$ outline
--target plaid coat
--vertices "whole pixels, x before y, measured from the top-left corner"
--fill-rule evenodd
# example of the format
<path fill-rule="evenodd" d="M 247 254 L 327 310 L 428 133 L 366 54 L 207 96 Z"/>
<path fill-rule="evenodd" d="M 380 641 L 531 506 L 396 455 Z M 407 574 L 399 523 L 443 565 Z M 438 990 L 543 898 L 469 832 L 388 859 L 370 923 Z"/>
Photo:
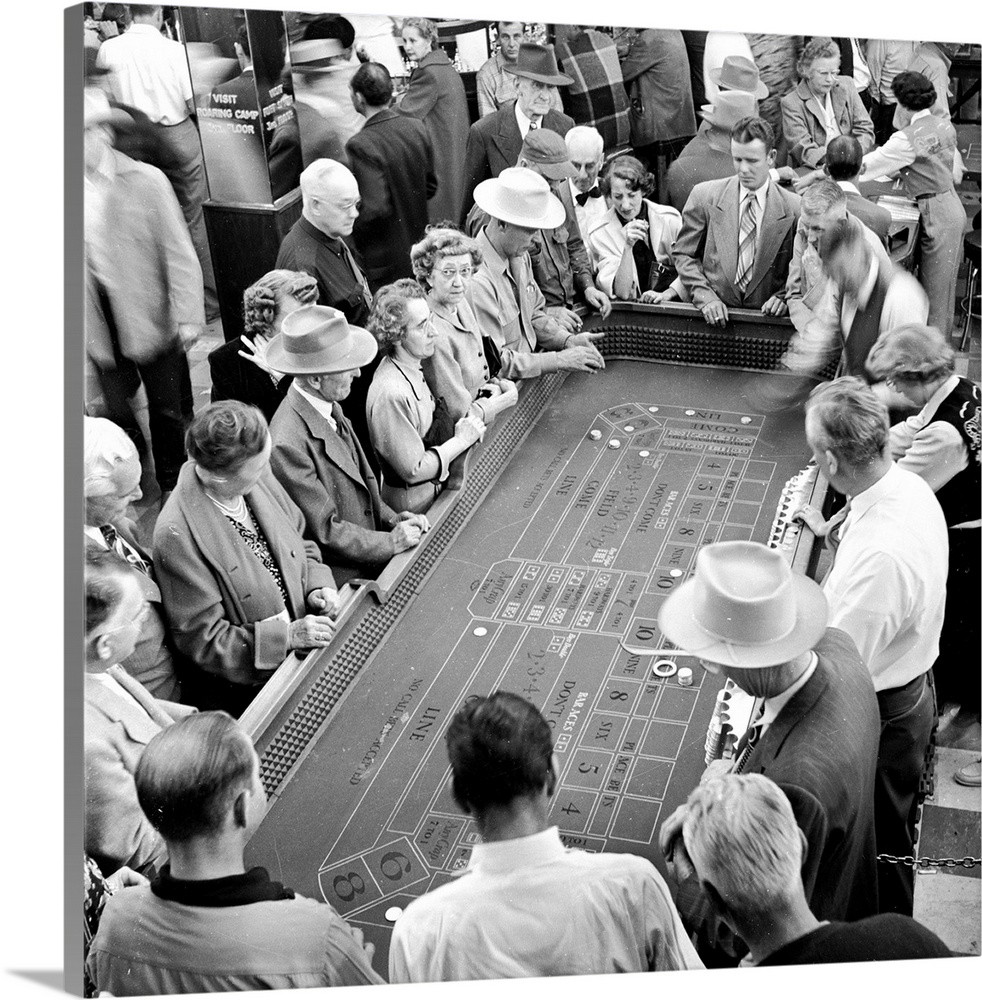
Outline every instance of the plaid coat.
<path fill-rule="evenodd" d="M 564 108 L 577 124 L 594 126 L 602 135 L 607 153 L 628 147 L 630 140 L 629 104 L 615 44 L 612 37 L 589 28 L 556 44 L 556 54 L 563 72 L 572 77 L 575 82 L 564 90 Z"/>

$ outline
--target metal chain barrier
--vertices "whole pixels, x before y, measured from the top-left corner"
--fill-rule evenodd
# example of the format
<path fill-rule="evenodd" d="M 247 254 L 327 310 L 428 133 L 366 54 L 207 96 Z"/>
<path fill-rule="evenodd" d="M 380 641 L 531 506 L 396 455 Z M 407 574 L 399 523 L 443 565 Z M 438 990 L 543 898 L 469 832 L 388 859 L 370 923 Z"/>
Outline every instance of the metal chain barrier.
<path fill-rule="evenodd" d="M 877 862 L 904 865 L 908 867 L 927 868 L 948 868 L 961 867 L 970 869 L 982 863 L 982 859 L 968 856 L 960 859 L 947 858 L 941 859 L 935 859 L 927 857 L 915 858 L 909 855 L 901 857 L 881 853 L 877 858 Z"/>

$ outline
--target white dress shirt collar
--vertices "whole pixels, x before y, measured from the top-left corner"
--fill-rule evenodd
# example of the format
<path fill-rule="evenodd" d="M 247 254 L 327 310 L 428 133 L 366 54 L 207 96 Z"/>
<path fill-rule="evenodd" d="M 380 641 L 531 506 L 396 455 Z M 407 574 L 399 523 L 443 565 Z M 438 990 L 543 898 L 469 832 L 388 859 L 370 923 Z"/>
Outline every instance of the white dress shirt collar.
<path fill-rule="evenodd" d="M 514 108 L 516 118 L 523 141 L 527 136 L 532 124 L 531 119 L 528 118 L 521 109 L 517 100 L 516 101 Z M 541 127 L 541 118 L 538 125 Z"/>
<path fill-rule="evenodd" d="M 767 193 L 770 182 L 769 176 L 760 187 L 753 192 L 751 192 L 741 184 L 739 184 L 739 200 L 741 211 L 742 212 L 743 205 L 747 195 L 753 193 L 756 197 L 760 212 L 758 218 L 761 217 L 766 204 Z"/>
<path fill-rule="evenodd" d="M 910 124 L 917 120 L 929 116 L 932 112 L 932 108 L 926 108 L 912 114 L 910 118 Z"/>
<path fill-rule="evenodd" d="M 541 832 L 528 836 L 474 845 L 468 868 L 472 870 L 479 870 L 483 873 L 509 873 L 521 867 L 543 864 L 561 857 L 567 852 L 560 838 L 558 828 L 553 826 Z"/>
<path fill-rule="evenodd" d="M 337 425 L 333 415 L 334 402 L 328 402 L 315 396 L 304 390 L 294 381 L 291 387 L 311 404 L 319 414 L 325 418 L 335 432 L 337 432 Z"/>
<path fill-rule="evenodd" d="M 809 662 L 803 673 L 792 685 L 779 695 L 771 696 L 765 698 L 764 711 L 760 721 L 762 728 L 762 734 L 772 724 L 786 705 L 808 681 L 816 670 L 818 661 L 816 654 L 812 651 L 809 656 Z"/>

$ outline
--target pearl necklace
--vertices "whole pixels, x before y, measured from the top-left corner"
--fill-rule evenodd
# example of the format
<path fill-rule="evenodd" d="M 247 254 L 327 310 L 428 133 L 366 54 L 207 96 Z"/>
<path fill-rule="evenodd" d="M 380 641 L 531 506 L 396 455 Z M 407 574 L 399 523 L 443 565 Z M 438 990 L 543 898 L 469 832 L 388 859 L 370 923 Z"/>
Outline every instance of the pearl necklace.
<path fill-rule="evenodd" d="M 240 521 L 244 520 L 246 516 L 246 507 L 243 495 L 239 495 L 235 504 L 227 505 L 217 499 L 205 490 L 205 494 L 212 503 L 223 513 L 228 516 Z"/>

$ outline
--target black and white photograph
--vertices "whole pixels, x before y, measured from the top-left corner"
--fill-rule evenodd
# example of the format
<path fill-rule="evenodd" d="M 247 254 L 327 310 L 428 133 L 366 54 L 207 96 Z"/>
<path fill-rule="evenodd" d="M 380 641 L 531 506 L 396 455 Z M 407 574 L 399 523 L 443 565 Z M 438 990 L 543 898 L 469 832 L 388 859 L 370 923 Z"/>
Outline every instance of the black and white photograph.
<path fill-rule="evenodd" d="M 62 476 L 7 513 L 25 611 L 12 616 L 20 757 L 58 730 L 11 809 L 12 915 L 5 994 L 127 997 L 402 984 L 466 983 L 473 997 L 509 978 L 527 997 L 612 988 L 622 973 L 617 989 L 745 996 L 775 991 L 961 990 L 978 977 L 982 952 L 982 647 L 980 30 L 964 10 L 734 10 L 719 2 L 689 11 L 540 3 L 463 18 L 453 4 L 371 3 L 372 11 L 85 3 L 44 15 L 64 40 L 64 80 L 30 101 L 30 117 L 64 130 L 63 161 L 42 165 L 45 124 L 31 126 L 40 171 L 18 171 L 12 229 L 47 250 L 42 226 L 64 235 L 63 273 L 28 277 L 24 326 L 63 304 L 63 380 L 46 379 L 50 432 L 11 412 L 12 465 L 39 469 L 44 447 L 60 448 Z M 65 194 L 43 223 L 31 189 Z M 16 373 L 38 356 L 11 355 Z"/>

